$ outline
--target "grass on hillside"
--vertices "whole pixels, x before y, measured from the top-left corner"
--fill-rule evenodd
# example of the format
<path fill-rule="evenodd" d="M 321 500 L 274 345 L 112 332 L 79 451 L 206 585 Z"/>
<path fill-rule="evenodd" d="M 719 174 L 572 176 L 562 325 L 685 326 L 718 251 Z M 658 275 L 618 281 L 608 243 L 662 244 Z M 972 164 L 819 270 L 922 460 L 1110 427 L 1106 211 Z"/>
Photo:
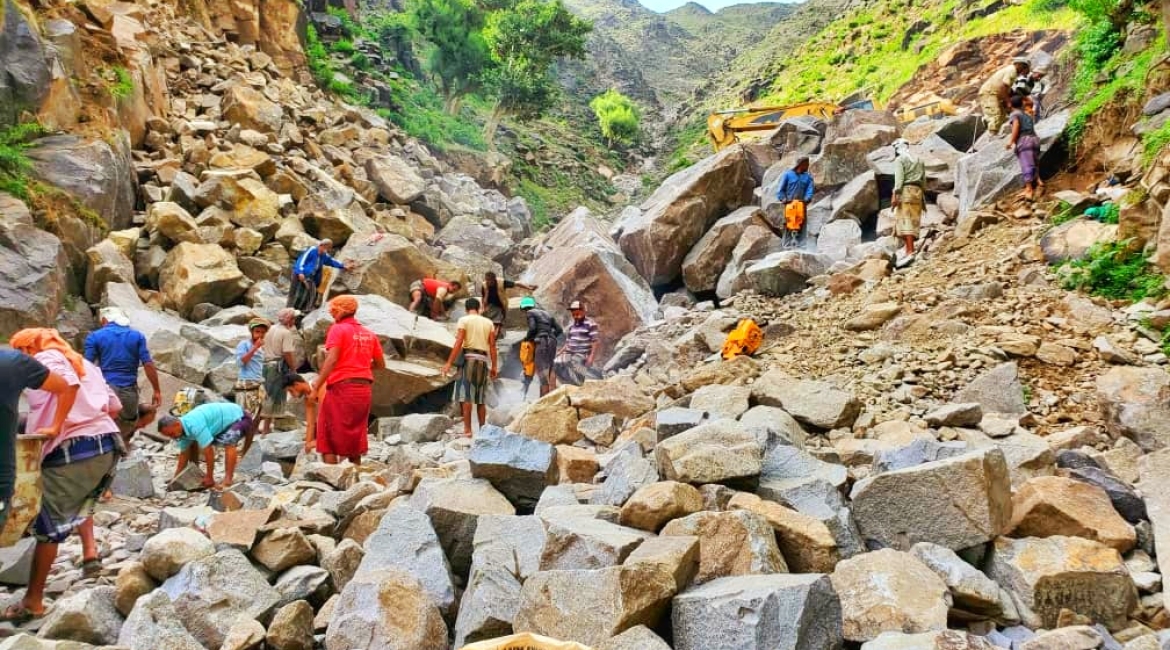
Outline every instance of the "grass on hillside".
<path fill-rule="evenodd" d="M 1110 78 L 1109 82 L 1097 88 L 1083 89 L 1079 91 L 1081 102 L 1071 117 L 1065 133 L 1068 142 L 1075 147 L 1080 143 L 1091 120 L 1115 102 L 1127 98 L 1140 99 L 1146 90 L 1147 76 L 1154 62 L 1166 47 L 1165 37 L 1160 35 L 1152 46 L 1135 55 L 1127 55 L 1120 51 L 1113 55 L 1102 67 L 1099 73 L 1107 74 Z M 1159 133 L 1155 131 L 1152 138 L 1144 140 L 1147 151 L 1156 146 L 1155 139 L 1164 138 L 1170 141 L 1170 133 Z"/>
<path fill-rule="evenodd" d="M 1148 298 L 1157 298 L 1166 295 L 1165 277 L 1157 272 L 1140 250 L 1135 250 L 1130 240 L 1095 244 L 1089 251 L 1085 258 L 1071 261 L 1061 267 L 1064 289 L 1079 290 L 1109 299 L 1135 302 Z"/>

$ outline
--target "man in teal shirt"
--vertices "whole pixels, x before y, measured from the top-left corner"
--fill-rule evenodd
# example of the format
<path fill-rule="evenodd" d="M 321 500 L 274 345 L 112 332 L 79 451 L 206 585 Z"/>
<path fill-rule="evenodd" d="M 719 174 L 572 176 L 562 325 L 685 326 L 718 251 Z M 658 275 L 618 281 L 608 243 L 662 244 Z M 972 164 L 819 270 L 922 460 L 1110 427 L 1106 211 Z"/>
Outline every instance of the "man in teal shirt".
<path fill-rule="evenodd" d="M 225 476 L 221 487 L 229 487 L 233 481 L 234 470 L 238 459 L 237 443 L 252 428 L 252 419 L 238 404 L 222 402 L 199 405 L 181 417 L 165 416 L 159 422 L 159 432 L 176 441 L 180 451 L 175 472 L 175 478 L 184 470 L 190 461 L 196 459 L 201 449 L 207 469 L 202 485 L 207 488 L 214 487 L 215 445 L 225 449 Z"/>

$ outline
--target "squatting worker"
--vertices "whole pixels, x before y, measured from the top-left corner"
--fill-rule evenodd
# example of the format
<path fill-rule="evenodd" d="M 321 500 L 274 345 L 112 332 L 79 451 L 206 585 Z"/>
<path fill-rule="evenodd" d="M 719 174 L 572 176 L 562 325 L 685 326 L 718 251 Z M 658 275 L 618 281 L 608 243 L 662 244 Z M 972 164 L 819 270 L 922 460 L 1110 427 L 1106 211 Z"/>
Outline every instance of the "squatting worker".
<path fill-rule="evenodd" d="M 226 402 L 201 404 L 178 418 L 168 415 L 160 419 L 158 428 L 161 434 L 176 441 L 179 451 L 174 477 L 178 477 L 190 462 L 196 461 L 201 452 L 207 469 L 202 483 L 205 488 L 214 488 L 215 447 L 223 447 L 225 458 L 225 474 L 221 487 L 227 488 L 232 485 L 239 454 L 237 446 L 238 442 L 245 437 L 253 425 L 253 420 L 238 404 Z"/>
<path fill-rule="evenodd" d="M 559 337 L 563 334 L 563 330 L 550 313 L 537 307 L 536 302 L 533 298 L 527 297 L 521 300 L 521 309 L 526 312 L 527 326 L 526 341 L 532 343 L 534 347 L 535 374 L 539 379 L 541 396 L 545 395 L 555 387 L 555 377 L 553 367 L 557 354 L 557 344 Z M 524 392 L 527 393 L 527 385 Z"/>
<path fill-rule="evenodd" d="M 785 224 L 786 230 L 796 234 L 801 230 L 805 219 L 807 208 L 807 203 L 811 201 L 815 190 L 813 178 L 809 171 L 810 162 L 808 157 L 800 157 L 794 167 L 783 174 L 775 197 L 784 204 Z"/>
<path fill-rule="evenodd" d="M 289 296 L 286 306 L 308 314 L 318 306 L 318 290 L 323 274 L 323 268 L 327 266 L 341 270 L 351 270 L 355 264 L 351 261 L 343 264 L 329 255 L 333 247 L 332 241 L 326 238 L 321 240 L 316 246 L 310 247 L 298 256 L 293 266 Z"/>
<path fill-rule="evenodd" d="M 129 318 L 120 308 L 108 307 L 100 311 L 101 327 L 87 336 L 84 347 L 84 357 L 99 367 L 106 381 L 117 396 L 122 406 L 117 422 L 123 438 L 128 441 L 136 431 L 149 424 L 162 401 L 159 374 L 148 349 L 146 338 L 142 333 L 132 327 Z M 143 369 L 153 391 L 149 405 L 141 405 L 138 384 L 139 366 Z"/>
<path fill-rule="evenodd" d="M 452 364 L 461 356 L 463 360 L 458 377 L 454 385 L 452 399 L 461 404 L 465 437 L 471 437 L 473 432 L 471 415 L 474 406 L 478 416 L 478 427 L 486 426 L 486 395 L 490 381 L 498 376 L 498 356 L 496 344 L 496 330 L 492 321 L 478 313 L 481 306 L 479 299 L 470 298 L 465 301 L 467 315 L 458 320 L 455 346 L 442 370 L 444 376 L 450 375 Z"/>
<path fill-rule="evenodd" d="M 905 244 L 903 261 L 908 261 L 915 252 L 915 242 L 921 223 L 921 219 L 925 209 L 925 199 L 924 188 L 926 175 L 924 163 L 911 153 L 909 143 L 903 139 L 896 139 L 893 144 L 895 155 L 894 167 L 895 177 L 891 204 L 895 209 L 895 235 L 903 239 Z"/>
<path fill-rule="evenodd" d="M 287 393 L 283 386 L 283 380 L 289 373 L 294 373 L 299 369 L 301 344 L 301 339 L 296 327 L 297 312 L 289 307 L 277 312 L 277 323 L 270 328 L 264 338 L 263 357 L 263 372 L 265 399 L 261 413 L 260 428 L 261 436 L 271 431 L 273 419 L 284 414 Z"/>
<path fill-rule="evenodd" d="M 281 378 L 280 392 L 294 399 L 304 399 L 305 413 L 305 452 L 315 451 L 316 441 L 317 397 L 310 383 L 299 374 L 290 373 Z"/>
<path fill-rule="evenodd" d="M 95 578 L 101 568 L 94 536 L 92 516 L 97 501 L 113 480 L 118 459 L 122 454 L 122 439 L 115 419 L 122 408 L 117 397 L 106 383 L 100 368 L 75 351 L 55 329 L 36 329 L 20 330 L 11 337 L 10 346 L 33 357 L 63 380 L 69 387 L 61 393 L 35 389 L 28 393 L 29 411 L 27 429 L 52 436 L 43 446 L 41 462 L 42 505 L 32 527 L 36 541 L 27 593 L 23 600 L 9 607 L 0 619 L 16 623 L 42 615 L 45 609 L 43 599 L 47 579 L 58 552 L 58 545 L 76 531 L 81 538 L 83 575 Z"/>
<path fill-rule="evenodd" d="M 248 323 L 250 338 L 241 342 L 234 351 L 239 369 L 239 375 L 233 389 L 236 403 L 254 420 L 259 418 L 265 401 L 264 380 L 264 353 L 265 337 L 270 326 L 266 320 L 255 318 Z"/>
<path fill-rule="evenodd" d="M 335 465 L 341 457 L 357 465 L 368 449 L 368 421 L 372 403 L 373 370 L 386 368 L 381 344 L 375 334 L 360 324 L 355 317 L 359 306 L 355 297 L 345 294 L 330 301 L 329 310 L 335 322 L 329 329 L 325 342 L 326 356 L 312 390 L 319 396 L 322 386 L 326 389 L 318 411 L 316 447 L 326 463 Z"/>
<path fill-rule="evenodd" d="M 592 369 L 600 343 L 599 330 L 597 323 L 586 316 L 584 304 L 576 299 L 569 306 L 572 322 L 567 329 L 566 340 L 554 363 L 554 368 L 557 378 L 563 383 L 580 385 L 594 374 Z"/>
<path fill-rule="evenodd" d="M 1015 57 L 1011 64 L 998 70 L 984 82 L 979 91 L 979 101 L 988 131 L 996 136 L 1005 122 L 1012 88 L 1019 76 L 1030 74 L 1030 63 L 1028 57 Z"/>
<path fill-rule="evenodd" d="M 437 321 L 446 319 L 446 313 L 456 294 L 462 290 L 462 284 L 457 281 L 444 281 L 434 278 L 425 278 L 414 282 L 409 287 L 411 301 L 409 306 L 409 310 Z"/>

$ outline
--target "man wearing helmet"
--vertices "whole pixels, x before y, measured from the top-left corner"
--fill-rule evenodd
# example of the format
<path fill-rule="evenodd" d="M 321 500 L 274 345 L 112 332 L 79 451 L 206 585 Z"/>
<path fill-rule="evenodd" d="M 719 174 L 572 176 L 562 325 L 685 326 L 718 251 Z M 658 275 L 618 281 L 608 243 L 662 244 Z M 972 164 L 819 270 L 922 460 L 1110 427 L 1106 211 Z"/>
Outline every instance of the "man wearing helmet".
<path fill-rule="evenodd" d="M 1030 60 L 1026 57 L 1015 57 L 1010 65 L 998 70 L 984 82 L 979 91 L 979 101 L 988 130 L 993 135 L 997 135 L 1001 127 L 1005 124 L 1012 87 L 1019 76 L 1030 74 L 1031 70 Z"/>
<path fill-rule="evenodd" d="M 925 164 L 910 152 L 910 145 L 906 140 L 899 138 L 892 143 L 895 154 L 894 168 L 895 176 L 891 205 L 895 210 L 895 234 L 905 242 L 905 254 L 900 264 L 905 264 L 912 260 L 915 252 L 914 243 L 920 227 L 922 214 L 925 210 L 924 186 L 925 182 Z"/>
<path fill-rule="evenodd" d="M 537 307 L 535 300 L 531 297 L 524 297 L 519 305 L 526 314 L 527 322 L 527 334 L 525 340 L 534 346 L 535 375 L 539 376 L 541 397 L 547 394 L 555 385 L 553 367 L 557 350 L 557 342 L 563 331 L 562 328 L 548 312 Z M 524 392 L 527 394 L 527 384 Z"/>

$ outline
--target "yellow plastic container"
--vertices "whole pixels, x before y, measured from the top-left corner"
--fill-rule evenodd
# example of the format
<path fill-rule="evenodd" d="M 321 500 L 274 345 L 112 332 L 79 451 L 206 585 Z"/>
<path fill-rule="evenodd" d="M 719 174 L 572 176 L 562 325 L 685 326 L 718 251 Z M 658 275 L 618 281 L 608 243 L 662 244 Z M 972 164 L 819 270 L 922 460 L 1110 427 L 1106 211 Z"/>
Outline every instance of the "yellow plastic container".
<path fill-rule="evenodd" d="M 42 481 L 40 467 L 43 445 L 49 436 L 37 435 L 18 435 L 16 439 L 16 472 L 14 492 L 8 517 L 0 533 L 0 547 L 14 546 L 24 535 L 40 510 L 42 495 Z"/>

